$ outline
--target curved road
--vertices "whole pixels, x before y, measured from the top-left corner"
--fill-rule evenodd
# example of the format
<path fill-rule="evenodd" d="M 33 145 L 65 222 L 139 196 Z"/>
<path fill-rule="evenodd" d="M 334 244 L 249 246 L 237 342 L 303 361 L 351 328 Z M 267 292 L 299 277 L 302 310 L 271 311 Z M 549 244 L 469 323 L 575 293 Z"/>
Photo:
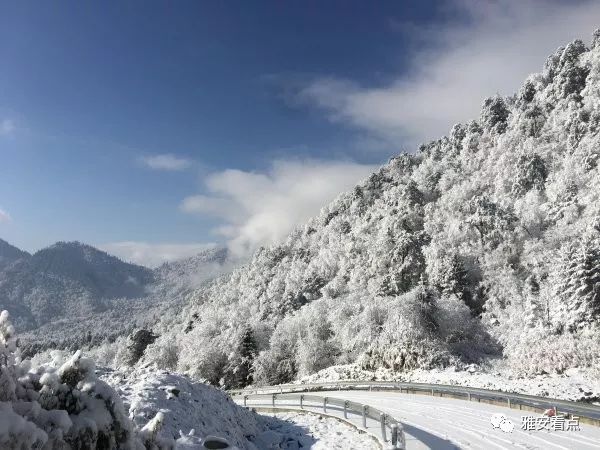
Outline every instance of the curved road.
<path fill-rule="evenodd" d="M 326 392 L 328 397 L 335 397 L 370 405 L 390 414 L 404 424 L 407 450 L 422 449 L 508 449 L 525 449 L 600 450 L 600 427 L 581 423 L 579 431 L 525 431 L 521 429 L 521 415 L 529 415 L 540 417 L 537 413 L 481 403 L 449 398 L 391 392 L 347 390 Z M 496 413 L 502 413 L 515 424 L 514 432 L 508 433 L 493 428 L 489 418 Z"/>

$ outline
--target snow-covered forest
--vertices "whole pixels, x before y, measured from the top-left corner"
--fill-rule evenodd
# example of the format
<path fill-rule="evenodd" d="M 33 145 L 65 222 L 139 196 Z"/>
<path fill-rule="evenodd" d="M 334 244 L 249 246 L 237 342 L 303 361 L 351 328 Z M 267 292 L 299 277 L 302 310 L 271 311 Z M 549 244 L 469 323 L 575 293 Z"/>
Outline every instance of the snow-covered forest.
<path fill-rule="evenodd" d="M 177 445 L 174 423 L 166 423 L 167 435 L 158 434 L 167 418 L 151 413 L 161 409 L 142 395 L 150 388 L 171 400 L 180 383 L 212 405 L 232 403 L 213 387 L 194 384 L 193 380 L 228 388 L 306 380 L 341 366 L 363 375 L 382 369 L 394 374 L 449 368 L 502 368 L 517 377 L 564 373 L 574 368 L 599 376 L 600 354 L 600 30 L 595 32 L 589 45 L 576 40 L 549 56 L 541 72 L 528 77 L 518 92 L 509 97 L 494 96 L 484 100 L 480 115 L 467 123 L 454 125 L 448 135 L 392 159 L 351 191 L 342 194 L 312 219 L 295 229 L 282 244 L 260 249 L 244 264 L 233 269 L 226 250 L 216 248 L 196 257 L 152 270 L 127 263 L 80 243 L 58 243 L 31 256 L 0 240 L 0 310 L 9 309 L 15 328 L 5 312 L 0 317 L 0 445 L 26 446 L 74 447 L 173 448 L 195 438 L 185 435 Z M 252 448 L 268 425 L 246 411 L 229 404 L 225 410 L 197 412 L 181 409 L 180 414 L 207 425 L 203 433 L 213 432 L 210 415 L 241 424 L 227 439 L 243 448 Z M 19 351 L 14 329 L 24 332 Z M 106 371 L 100 380 L 92 360 Z"/>
<path fill-rule="evenodd" d="M 127 415 L 121 399 L 115 391 L 96 377 L 93 361 L 83 358 L 80 351 L 65 361 L 54 361 L 46 365 L 32 367 L 29 360 L 21 360 L 14 328 L 9 319 L 9 314 L 4 310 L 0 315 L 0 443 L 3 448 L 78 448 L 152 448 L 156 440 L 155 425 L 160 415 L 144 429 L 134 430 L 133 424 Z"/>
<path fill-rule="evenodd" d="M 246 265 L 194 292 L 184 314 L 155 325 L 157 340 L 148 346 L 142 359 L 225 387 L 288 382 L 336 364 L 355 364 L 364 369 L 387 368 L 402 371 L 500 361 L 519 375 L 562 372 L 571 367 L 598 368 L 600 291 L 600 32 L 596 32 L 589 47 L 575 40 L 549 57 L 540 73 L 531 75 L 513 97 L 494 96 L 484 100 L 480 116 L 467 123 L 454 125 L 447 136 L 421 146 L 414 154 L 400 154 L 349 192 L 344 193 L 303 226 L 298 227 L 281 245 L 260 249 Z"/>
<path fill-rule="evenodd" d="M 18 249 L 0 239 L 0 309 L 8 310 L 19 333 L 24 354 L 29 356 L 47 348 L 53 348 L 77 350 L 83 346 L 95 346 L 105 342 L 111 342 L 140 328 L 154 324 L 162 316 L 176 314 L 188 294 L 209 280 L 231 269 L 235 263 L 225 248 L 217 247 L 208 249 L 192 257 L 164 264 L 153 270 L 124 262 L 115 257 L 88 245 L 77 242 L 59 242 L 32 255 Z"/>
<path fill-rule="evenodd" d="M 174 450 L 216 448 L 225 448 L 233 450 L 262 450 L 268 448 L 298 448 L 312 445 L 315 435 L 329 443 L 328 431 L 334 436 L 340 427 L 331 426 L 331 430 L 319 430 L 321 423 L 308 423 L 306 428 L 295 425 L 292 421 L 258 415 L 235 404 L 227 394 L 216 388 L 194 381 L 183 375 L 148 368 L 126 373 L 105 369 L 97 369 L 93 361 L 78 351 L 74 353 L 55 351 L 48 358 L 38 355 L 37 362 L 22 358 L 17 335 L 7 312 L 3 311 L 0 315 L 0 449 L 73 449 Z M 346 443 L 357 434 L 354 430 L 347 431 Z"/>

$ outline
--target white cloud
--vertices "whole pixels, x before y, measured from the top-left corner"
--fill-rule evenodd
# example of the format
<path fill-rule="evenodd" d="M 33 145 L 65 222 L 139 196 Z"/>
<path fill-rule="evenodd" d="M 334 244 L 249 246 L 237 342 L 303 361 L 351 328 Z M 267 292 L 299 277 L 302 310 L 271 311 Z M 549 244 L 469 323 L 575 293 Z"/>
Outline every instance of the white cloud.
<path fill-rule="evenodd" d="M 152 268 L 157 267 L 163 263 L 177 260 L 195 255 L 207 249 L 213 248 L 217 245 L 213 243 L 166 244 L 156 244 L 144 242 L 129 241 L 101 244 L 97 247 L 108 253 L 118 257 L 123 260 L 132 263 L 141 265 Z"/>
<path fill-rule="evenodd" d="M 3 136 L 9 135 L 13 133 L 16 127 L 14 121 L 10 119 L 2 119 L 4 120 L 0 120 L 0 135 L 5 135 Z"/>
<path fill-rule="evenodd" d="M 145 156 L 140 158 L 140 162 L 148 168 L 156 170 L 177 171 L 184 170 L 190 167 L 192 163 L 190 160 L 176 156 L 172 154 L 159 154 L 157 155 Z"/>
<path fill-rule="evenodd" d="M 454 123 L 466 121 L 477 117 L 483 99 L 496 93 L 508 95 L 516 91 L 529 74 L 540 71 L 547 56 L 558 47 L 578 38 L 588 41 L 595 28 L 600 26 L 600 2 L 563 2 L 537 0 L 457 1 L 452 6 L 460 12 L 461 21 L 420 30 L 409 24 L 403 28 L 418 45 L 410 60 L 409 69 L 386 86 L 362 86 L 352 81 L 330 77 L 316 79 L 300 90 L 299 98 L 328 112 L 330 119 L 342 122 L 366 131 L 373 136 L 395 144 L 402 143 L 414 145 L 446 134 Z"/>
<path fill-rule="evenodd" d="M 0 223 L 7 223 L 12 221 L 12 219 L 10 215 L 5 211 L 1 209 L 0 210 Z"/>
<path fill-rule="evenodd" d="M 362 179 L 374 171 L 378 167 L 350 162 L 307 160 L 301 161 L 275 161 L 266 173 L 247 172 L 231 169 L 211 174 L 206 180 L 206 187 L 210 194 L 190 196 L 183 200 L 180 208 L 185 212 L 212 215 L 223 222 L 216 232 L 229 238 L 229 247 L 236 255 L 244 255 L 260 246 L 281 242 L 293 228 L 319 212 L 320 208 L 332 200 L 340 193 L 351 188 Z"/>

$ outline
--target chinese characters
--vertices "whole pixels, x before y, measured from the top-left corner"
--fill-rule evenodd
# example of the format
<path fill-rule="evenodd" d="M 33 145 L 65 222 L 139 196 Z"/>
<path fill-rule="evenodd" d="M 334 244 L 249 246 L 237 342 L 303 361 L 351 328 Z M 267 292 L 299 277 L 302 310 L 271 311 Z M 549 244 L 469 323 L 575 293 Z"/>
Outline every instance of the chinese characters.
<path fill-rule="evenodd" d="M 552 416 L 542 416 L 538 417 L 532 416 L 522 416 L 521 428 L 526 431 L 540 431 L 544 430 L 549 431 L 580 431 L 579 417 L 573 415 L 571 418 L 567 418 L 563 415 L 556 415 Z"/>

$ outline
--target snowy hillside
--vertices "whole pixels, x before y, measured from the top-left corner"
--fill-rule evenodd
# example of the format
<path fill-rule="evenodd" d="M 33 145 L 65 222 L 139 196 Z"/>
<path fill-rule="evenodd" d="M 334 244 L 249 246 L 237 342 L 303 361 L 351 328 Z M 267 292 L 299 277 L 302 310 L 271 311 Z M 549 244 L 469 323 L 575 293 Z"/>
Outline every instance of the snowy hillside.
<path fill-rule="evenodd" d="M 25 259 L 31 256 L 27 253 L 11 245 L 7 242 L 1 239 L 0 240 L 0 271 L 4 270 L 7 267 L 16 261 L 21 259 Z"/>
<path fill-rule="evenodd" d="M 16 326 L 20 329 L 32 328 L 74 314 L 96 312 L 105 309 L 102 299 L 117 298 L 134 298 L 144 295 L 146 285 L 153 281 L 153 274 L 149 269 L 125 263 L 116 258 L 89 246 L 75 242 L 69 243 L 61 242 L 39 251 L 30 257 L 21 259 L 0 272 L 0 307 L 8 310 L 14 318 Z"/>
<path fill-rule="evenodd" d="M 135 425 L 140 428 L 159 412 L 162 412 L 162 425 L 157 436 L 164 441 L 176 439 L 180 436 L 180 430 L 193 430 L 197 436 L 217 436 L 225 439 L 231 444 L 243 450 L 283 449 L 313 448 L 317 449 L 376 448 L 377 446 L 370 437 L 360 434 L 354 429 L 333 419 L 323 418 L 317 415 L 295 414 L 280 414 L 273 416 L 259 415 L 235 404 L 227 394 L 213 387 L 192 381 L 187 377 L 174 373 L 146 368 L 142 368 L 126 374 L 112 371 L 105 372 L 100 377 L 115 388 Z"/>
<path fill-rule="evenodd" d="M 197 291 L 177 327 L 170 321 L 155 329 L 162 335 L 149 348 L 146 360 L 227 386 L 286 382 L 337 364 L 355 364 L 364 369 L 388 368 L 399 371 L 480 363 L 499 358 L 518 375 L 560 373 L 572 367 L 591 368 L 599 363 L 600 265 L 600 32 L 596 32 L 589 47 L 580 41 L 572 42 L 549 57 L 541 73 L 531 75 L 514 96 L 486 98 L 480 116 L 468 123 L 454 125 L 447 136 L 421 146 L 416 153 L 399 155 L 349 192 L 343 194 L 302 227 L 297 228 L 281 245 L 260 249 L 247 265 Z M 158 355 L 175 355 L 166 361 Z"/>
<path fill-rule="evenodd" d="M 94 448 L 140 448 L 142 436 L 137 434 L 132 422 L 127 418 L 121 400 L 109 386 L 95 377 L 93 362 L 82 357 L 80 352 L 63 361 L 55 360 L 35 368 L 27 361 L 21 361 L 16 337 L 7 311 L 0 313 L 0 401 L 0 447 L 5 448 Z"/>
<path fill-rule="evenodd" d="M 141 369 L 131 373 L 108 372 L 100 376 L 116 389 L 120 397 L 124 399 L 125 406 L 135 424 L 140 428 L 160 411 L 164 411 L 164 419 L 159 435 L 167 439 L 178 438 L 180 430 L 195 430 L 200 436 L 217 435 L 226 438 L 234 445 L 244 448 L 250 446 L 246 436 L 258 436 L 262 431 L 262 425 L 257 415 L 245 409 L 236 407 L 231 398 L 221 391 L 210 386 L 192 382 L 187 378 L 176 374 L 150 369 Z"/>
<path fill-rule="evenodd" d="M 215 247 L 190 258 L 166 264 L 154 270 L 126 263 L 106 253 L 87 245 L 75 242 L 59 243 L 38 252 L 31 256 L 6 243 L 0 241 L 0 254 L 4 261 L 12 261 L 0 273 L 0 309 L 5 308 L 10 312 L 16 327 L 21 333 L 25 354 L 30 355 L 46 348 L 65 348 L 75 350 L 85 345 L 98 345 L 107 340 L 112 341 L 120 336 L 127 335 L 137 328 L 152 327 L 161 317 L 175 314 L 184 302 L 187 294 L 209 280 L 230 270 L 235 263 L 224 249 Z"/>
<path fill-rule="evenodd" d="M 237 405 L 223 392 L 213 387 L 193 382 L 184 376 L 153 370 L 140 370 L 128 374 L 96 369 L 93 361 L 84 357 L 80 350 L 74 354 L 56 351 L 40 365 L 21 359 L 17 338 L 7 312 L 3 310 L 0 314 L 0 448 L 14 449 L 53 448 L 100 448 L 172 450 L 188 448 L 223 448 L 202 445 L 206 441 L 220 441 L 233 450 L 256 450 L 270 448 L 299 448 L 299 442 L 315 441 L 297 426 L 291 433 L 290 426 L 281 430 L 281 421 L 259 416 Z M 104 381 L 97 376 L 99 371 Z"/>
<path fill-rule="evenodd" d="M 180 291 L 188 291 L 191 289 L 198 288 L 208 281 L 230 271 L 237 262 L 230 254 L 226 247 L 214 247 L 203 251 L 191 257 L 171 262 L 165 263 L 154 270 L 155 277 L 158 282 L 151 286 L 150 290 L 155 293 L 168 293 L 172 295 Z"/>

